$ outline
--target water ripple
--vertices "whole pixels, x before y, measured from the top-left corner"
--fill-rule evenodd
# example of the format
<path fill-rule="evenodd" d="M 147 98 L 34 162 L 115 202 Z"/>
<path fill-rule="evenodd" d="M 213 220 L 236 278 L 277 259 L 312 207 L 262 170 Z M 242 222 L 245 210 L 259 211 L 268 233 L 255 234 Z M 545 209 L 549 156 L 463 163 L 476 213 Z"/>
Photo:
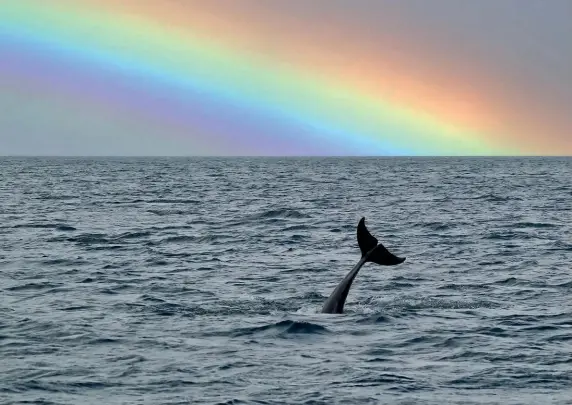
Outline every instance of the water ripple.
<path fill-rule="evenodd" d="M 572 222 L 570 218 L 570 159 L 369 158 L 241 159 L 205 158 L 91 159 L 3 158 L 0 166 L 0 403 L 61 404 L 256 404 L 443 404 L 570 404 L 572 323 Z M 341 317 L 319 313 L 323 302 L 359 258 L 354 225 L 364 215 L 371 230 L 386 247 L 409 258 L 402 265 L 390 268 L 367 264 L 356 279 Z"/>

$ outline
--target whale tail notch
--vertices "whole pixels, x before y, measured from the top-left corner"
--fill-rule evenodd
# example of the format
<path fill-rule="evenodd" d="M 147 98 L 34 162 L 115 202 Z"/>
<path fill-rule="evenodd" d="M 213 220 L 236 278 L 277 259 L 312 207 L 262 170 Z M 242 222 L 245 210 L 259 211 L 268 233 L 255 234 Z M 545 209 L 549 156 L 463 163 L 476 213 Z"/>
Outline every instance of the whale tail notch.
<path fill-rule="evenodd" d="M 405 261 L 405 258 L 401 258 L 394 255 L 385 248 L 382 244 L 378 243 L 378 240 L 370 233 L 365 225 L 365 217 L 362 217 L 357 226 L 357 237 L 359 246 L 363 257 L 368 255 L 367 260 L 376 264 L 390 266 L 399 264 Z"/>

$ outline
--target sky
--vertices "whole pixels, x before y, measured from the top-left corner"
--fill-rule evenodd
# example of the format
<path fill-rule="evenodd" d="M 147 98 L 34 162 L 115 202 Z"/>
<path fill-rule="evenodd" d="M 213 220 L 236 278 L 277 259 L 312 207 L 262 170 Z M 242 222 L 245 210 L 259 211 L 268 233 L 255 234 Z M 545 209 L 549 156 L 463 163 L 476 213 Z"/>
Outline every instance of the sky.
<path fill-rule="evenodd" d="M 0 155 L 262 155 L 267 156 L 306 155 L 572 155 L 572 0 L 123 0 L 0 0 Z"/>

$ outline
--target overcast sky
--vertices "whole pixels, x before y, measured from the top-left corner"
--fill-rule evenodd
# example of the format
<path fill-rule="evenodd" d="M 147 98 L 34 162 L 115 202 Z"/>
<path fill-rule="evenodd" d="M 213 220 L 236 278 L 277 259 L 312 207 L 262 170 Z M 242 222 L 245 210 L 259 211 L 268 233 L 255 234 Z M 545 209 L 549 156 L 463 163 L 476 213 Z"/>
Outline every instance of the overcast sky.
<path fill-rule="evenodd" d="M 518 142 L 522 132 L 522 142 L 548 142 L 567 155 L 572 153 L 572 0 L 239 0 L 143 0 L 131 3 L 136 7 L 152 3 L 178 7 L 188 13 L 190 19 L 199 14 L 210 15 L 213 23 L 254 31 L 251 46 L 285 60 L 296 59 L 296 63 L 321 63 L 333 66 L 349 59 L 366 72 L 382 72 L 391 68 L 421 83 L 427 83 L 443 93 L 443 100 L 433 106 L 436 112 L 456 103 L 468 106 L 465 119 L 486 122 L 507 133 L 513 142 Z M 196 147 L 182 132 L 164 127 L 158 122 L 148 123 L 116 116 L 111 112 L 94 107 L 88 99 L 76 104 L 73 98 L 49 89 L 49 84 L 15 70 L 13 40 L 9 45 L 0 29 L 0 154 L 113 155 L 193 154 Z M 0 2 L 0 27 L 2 27 L 2 9 L 4 2 Z M 101 0 L 102 8 L 114 2 Z M 431 109 L 431 97 L 427 97 L 426 104 Z M 220 34 L 213 26 L 213 36 Z"/>

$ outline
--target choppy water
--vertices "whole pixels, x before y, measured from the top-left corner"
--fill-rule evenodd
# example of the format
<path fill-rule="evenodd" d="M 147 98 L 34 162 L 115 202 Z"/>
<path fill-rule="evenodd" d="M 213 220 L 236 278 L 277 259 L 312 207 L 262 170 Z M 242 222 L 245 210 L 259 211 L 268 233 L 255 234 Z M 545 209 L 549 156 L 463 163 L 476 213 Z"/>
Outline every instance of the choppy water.
<path fill-rule="evenodd" d="M 0 403 L 69 404 L 444 404 L 572 404 L 572 158 L 493 159 L 417 158 L 355 159 L 1 159 L 0 168 Z M 390 268 L 367 264 L 356 279 L 343 315 L 319 314 L 322 303 L 359 258 L 354 226 L 363 215 L 370 230 L 394 253 L 408 257 L 404 264 Z"/>

